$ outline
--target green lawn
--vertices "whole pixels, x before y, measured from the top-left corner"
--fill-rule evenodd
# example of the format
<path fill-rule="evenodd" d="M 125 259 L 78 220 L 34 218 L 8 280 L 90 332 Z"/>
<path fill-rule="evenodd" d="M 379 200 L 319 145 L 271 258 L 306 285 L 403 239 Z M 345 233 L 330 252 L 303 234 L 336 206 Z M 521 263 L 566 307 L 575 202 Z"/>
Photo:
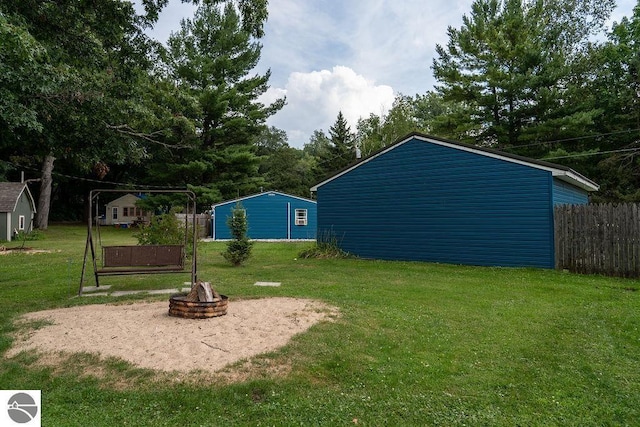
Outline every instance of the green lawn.
<path fill-rule="evenodd" d="M 42 367 L 32 355 L 0 360 L 0 389 L 42 389 L 42 419 L 45 426 L 81 426 L 354 425 L 391 426 L 414 425 L 555 425 L 562 426 L 639 425 L 640 405 L 640 281 L 577 275 L 548 270 L 468 267 L 420 263 L 361 260 L 309 260 L 296 257 L 310 243 L 255 243 L 253 256 L 244 268 L 229 267 L 220 254 L 224 243 L 199 244 L 199 277 L 233 299 L 251 297 L 287 296 L 320 299 L 341 309 L 339 321 L 318 324 L 277 352 L 257 357 L 246 380 L 229 384 L 225 375 L 173 382 L 165 375 L 139 369 L 117 360 L 102 361 L 91 355 L 79 355 L 55 369 Z M 56 307 L 111 302 L 114 298 L 76 298 L 86 234 L 82 226 L 52 226 L 42 240 L 27 242 L 28 246 L 53 250 L 47 254 L 0 255 L 0 350 L 3 354 L 11 344 L 14 320 L 22 313 Z M 145 289 L 173 287 L 190 278 L 186 275 L 104 277 L 102 283 L 117 289 Z M 103 244 L 133 242 L 129 230 L 102 229 Z M 256 281 L 282 281 L 280 288 L 251 286 Z"/>

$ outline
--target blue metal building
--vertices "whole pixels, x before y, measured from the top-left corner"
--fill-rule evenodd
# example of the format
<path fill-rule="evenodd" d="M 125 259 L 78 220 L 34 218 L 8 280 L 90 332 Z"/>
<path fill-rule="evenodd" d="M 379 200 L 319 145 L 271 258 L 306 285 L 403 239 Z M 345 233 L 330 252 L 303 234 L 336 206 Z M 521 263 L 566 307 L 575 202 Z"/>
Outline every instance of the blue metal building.
<path fill-rule="evenodd" d="M 317 227 L 317 206 L 316 201 L 273 191 L 269 191 L 232 200 L 213 205 L 211 210 L 212 220 L 212 238 L 219 240 L 230 239 L 231 235 L 227 222 L 233 209 L 239 201 L 246 212 L 248 225 L 247 236 L 251 239 L 278 239 L 282 240 L 297 239 L 315 239 Z"/>
<path fill-rule="evenodd" d="M 318 210 L 318 236 L 332 235 L 344 250 L 364 258 L 407 260 L 490 266 L 522 266 L 554 268 L 554 232 L 553 207 L 557 204 L 588 204 L 588 193 L 598 189 L 598 185 L 567 167 L 417 133 L 413 133 L 313 187 L 317 194 Z"/>

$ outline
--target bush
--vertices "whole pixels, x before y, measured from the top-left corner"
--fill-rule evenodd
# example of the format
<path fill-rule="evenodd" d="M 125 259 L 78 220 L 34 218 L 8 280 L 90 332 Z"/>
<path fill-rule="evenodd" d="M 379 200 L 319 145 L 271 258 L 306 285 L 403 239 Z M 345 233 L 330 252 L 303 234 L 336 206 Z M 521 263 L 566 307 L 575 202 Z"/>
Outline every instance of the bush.
<path fill-rule="evenodd" d="M 178 220 L 174 212 L 152 216 L 149 224 L 140 224 L 138 231 L 133 234 L 138 240 L 138 245 L 181 245 L 185 243 L 185 227 L 183 223 Z M 193 232 L 191 224 L 186 231 L 189 236 L 186 240 L 187 244 L 186 253 L 192 254 L 193 239 L 189 237 L 191 236 Z"/>
<path fill-rule="evenodd" d="M 233 239 L 227 243 L 227 250 L 221 255 L 234 266 L 239 266 L 250 257 L 251 253 L 252 243 L 247 238 L 246 233 L 248 226 L 246 212 L 239 201 L 232 210 L 232 215 L 227 220 L 227 225 L 229 226 Z"/>
<path fill-rule="evenodd" d="M 43 232 L 37 229 L 32 230 L 28 232 L 24 231 L 19 231 L 15 237 L 14 240 L 19 241 L 33 241 L 42 240 L 46 237 L 45 236 Z"/>
<path fill-rule="evenodd" d="M 299 254 L 299 258 L 319 258 L 323 259 L 332 258 L 349 258 L 353 256 L 339 247 L 339 242 L 333 230 L 324 230 L 317 238 L 315 243 L 311 248 L 304 250 Z"/>
<path fill-rule="evenodd" d="M 138 240 L 138 245 L 156 245 L 183 244 L 185 236 L 184 230 L 173 212 L 165 214 L 157 215 L 152 216 L 149 224 L 141 224 L 138 230 L 134 235 Z"/>

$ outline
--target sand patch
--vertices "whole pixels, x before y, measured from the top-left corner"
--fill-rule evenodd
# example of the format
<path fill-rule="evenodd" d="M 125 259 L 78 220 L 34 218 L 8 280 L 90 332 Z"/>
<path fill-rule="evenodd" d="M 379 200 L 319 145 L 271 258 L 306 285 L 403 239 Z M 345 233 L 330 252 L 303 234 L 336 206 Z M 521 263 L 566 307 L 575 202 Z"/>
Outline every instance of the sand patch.
<path fill-rule="evenodd" d="M 188 372 L 194 370 L 216 372 L 228 365 L 263 353 L 273 351 L 287 344 L 292 337 L 321 321 L 334 319 L 338 312 L 336 308 L 314 300 L 287 298 L 267 298 L 250 300 L 230 301 L 226 316 L 207 319 L 184 319 L 167 316 L 168 302 L 151 302 L 111 305 L 89 305 L 29 313 L 21 317 L 21 321 L 26 323 L 39 322 L 39 327 L 17 336 L 13 347 L 6 353 L 6 357 L 12 357 L 23 351 L 86 353 L 95 353 L 103 357 L 118 357 L 139 367 L 165 371 Z"/>

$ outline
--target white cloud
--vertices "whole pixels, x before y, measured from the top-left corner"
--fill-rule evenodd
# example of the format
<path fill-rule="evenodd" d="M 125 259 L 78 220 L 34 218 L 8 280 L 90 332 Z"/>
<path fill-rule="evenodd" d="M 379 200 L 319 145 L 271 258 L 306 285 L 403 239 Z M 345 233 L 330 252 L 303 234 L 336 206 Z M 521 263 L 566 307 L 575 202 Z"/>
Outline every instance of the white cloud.
<path fill-rule="evenodd" d="M 341 109 L 353 128 L 358 117 L 367 116 L 371 113 L 380 114 L 393 103 L 393 92 L 408 95 L 422 94 L 432 89 L 435 82 L 430 68 L 434 57 L 436 44 L 444 45 L 448 42 L 447 27 L 460 28 L 463 14 L 470 14 L 473 0 L 315 0 L 311 1 L 289 0 L 269 0 L 269 16 L 265 28 L 265 37 L 259 41 L 263 46 L 260 63 L 255 71 L 261 74 L 270 68 L 272 89 L 260 99 L 264 103 L 271 102 L 286 93 L 288 105 L 269 120 L 269 124 L 286 131 L 291 145 L 299 147 L 306 143 L 314 130 L 328 130 Z M 193 3 L 183 3 L 179 0 L 170 0 L 154 32 L 158 39 L 165 41 L 170 31 L 178 31 L 180 19 L 193 17 Z M 619 0 L 611 21 L 618 21 L 624 16 L 631 16 L 636 0 Z"/>
<path fill-rule="evenodd" d="M 335 121 L 339 112 L 343 113 L 352 130 L 355 131 L 358 119 L 367 117 L 372 113 L 379 115 L 385 113 L 391 106 L 395 96 L 392 87 L 385 85 L 376 85 L 374 81 L 366 78 L 348 67 L 336 66 L 329 70 L 314 71 L 305 73 L 299 72 L 292 72 L 284 88 L 271 88 L 260 100 L 266 103 L 271 102 L 284 94 L 287 98 L 287 105 L 268 121 L 270 125 L 286 130 L 291 146 L 302 147 L 309 139 L 314 130 L 322 130 L 326 132 Z"/>
<path fill-rule="evenodd" d="M 394 93 L 402 93 L 408 95 L 422 94 L 433 88 L 434 81 L 430 68 L 437 43 L 447 43 L 447 25 L 460 26 L 463 10 L 468 12 L 472 0 L 439 0 L 432 2 L 417 0 L 392 1 L 388 0 L 351 0 L 347 1 L 323 0 L 308 2 L 289 0 L 269 0 L 269 19 L 266 25 L 259 71 L 271 69 L 271 85 L 286 90 L 288 105 L 271 119 L 268 123 L 287 131 L 292 146 L 302 146 L 317 128 L 327 131 L 341 109 L 354 131 L 358 118 L 367 117 L 370 113 L 381 114 L 392 105 Z"/>

